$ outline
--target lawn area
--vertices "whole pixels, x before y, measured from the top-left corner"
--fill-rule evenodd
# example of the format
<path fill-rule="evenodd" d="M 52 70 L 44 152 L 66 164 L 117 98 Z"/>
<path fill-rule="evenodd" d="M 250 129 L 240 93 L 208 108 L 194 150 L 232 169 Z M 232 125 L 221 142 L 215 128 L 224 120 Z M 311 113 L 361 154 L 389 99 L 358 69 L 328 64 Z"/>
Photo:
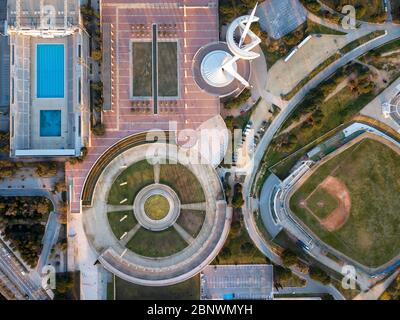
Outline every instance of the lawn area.
<path fill-rule="evenodd" d="M 356 9 L 356 13 L 357 19 L 365 21 L 374 22 L 383 22 L 386 15 L 383 4 L 383 0 L 322 0 L 321 2 L 327 5 L 338 12 L 341 12 L 343 5 L 353 5 Z"/>
<path fill-rule="evenodd" d="M 132 165 L 122 172 L 117 178 L 114 182 L 110 190 L 108 197 L 108 204 L 118 205 L 125 199 L 129 199 L 122 204 L 129 205 L 133 204 L 134 199 L 137 193 L 144 187 L 153 183 L 154 183 L 154 177 L 153 166 L 149 164 L 147 160 L 142 160 Z M 122 186 L 119 184 L 127 182 L 127 184 Z"/>
<path fill-rule="evenodd" d="M 132 42 L 132 95 L 142 97 L 148 97 L 152 95 L 152 42 L 140 42 Z"/>
<path fill-rule="evenodd" d="M 247 232 L 243 221 L 237 220 L 232 222 L 231 230 L 230 231 L 227 240 L 224 245 L 224 246 L 219 254 L 215 259 L 212 264 L 261 264 L 266 263 L 266 258 L 254 245 Z"/>
<path fill-rule="evenodd" d="M 306 29 L 308 34 L 321 34 L 340 35 L 346 35 L 346 33 L 336 30 L 314 22 L 310 20 L 307 20 L 307 29 Z"/>
<path fill-rule="evenodd" d="M 160 165 L 160 183 L 167 185 L 175 191 L 179 197 L 182 204 L 196 203 L 205 201 L 204 193 L 201 185 L 194 174 L 187 168 L 183 165 L 179 164 L 167 164 L 165 165 Z"/>
<path fill-rule="evenodd" d="M 184 249 L 188 245 L 181 237 L 173 227 L 171 227 L 165 230 L 157 232 L 153 232 L 141 227 L 136 233 L 126 246 L 130 250 L 140 255 L 151 257 L 164 257 L 172 255 Z"/>
<path fill-rule="evenodd" d="M 200 296 L 200 280 L 198 274 L 197 276 L 178 284 L 170 286 L 154 287 L 137 285 L 123 280 L 115 276 L 116 300 L 199 300 Z M 107 299 L 113 299 L 113 289 L 108 292 L 112 296 Z M 112 283 L 110 287 L 112 288 Z"/>
<path fill-rule="evenodd" d="M 293 98 L 300 90 L 307 83 L 325 69 L 330 65 L 340 58 L 342 56 L 338 53 L 336 53 L 331 56 L 324 61 L 320 64 L 314 69 L 295 86 L 291 91 L 281 97 L 285 100 L 289 100 Z"/>
<path fill-rule="evenodd" d="M 185 210 L 181 210 L 181 212 L 177 221 L 178 226 L 179 225 L 194 238 L 197 236 L 200 231 L 202 226 L 205 219 L 205 211 Z"/>
<path fill-rule="evenodd" d="M 319 188 L 306 200 L 308 208 L 319 218 L 322 219 L 326 217 L 336 208 L 337 208 L 338 204 L 337 200 L 332 196 L 323 188 Z"/>
<path fill-rule="evenodd" d="M 154 220 L 160 220 L 166 217 L 170 209 L 168 200 L 164 197 L 160 195 L 154 195 L 152 196 L 151 196 L 145 201 L 144 206 L 144 210 L 147 216 Z"/>
<path fill-rule="evenodd" d="M 137 223 L 136 219 L 134 218 L 133 211 L 121 211 L 117 212 L 108 212 L 108 220 L 111 228 L 113 232 L 117 239 L 120 239 L 122 235 L 126 232 L 129 232 Z M 119 221 L 125 217 L 126 215 L 126 217 L 123 221 Z"/>
<path fill-rule="evenodd" d="M 393 150 L 381 143 L 370 139 L 365 139 L 341 153 L 321 166 L 295 193 L 290 200 L 291 209 L 320 239 L 348 256 L 367 266 L 376 267 L 388 261 L 397 255 L 400 250 L 400 203 L 398 199 L 398 192 L 400 188 L 400 156 Z M 316 219 L 305 209 L 299 205 L 300 201 L 305 198 L 329 175 L 336 177 L 346 185 L 349 191 L 352 203 L 349 217 L 345 225 L 338 230 L 330 233 L 321 227 Z"/>
<path fill-rule="evenodd" d="M 178 76 L 177 53 L 177 42 L 165 42 L 159 41 L 157 45 L 158 45 L 158 95 L 161 97 L 174 97 L 178 96 Z"/>

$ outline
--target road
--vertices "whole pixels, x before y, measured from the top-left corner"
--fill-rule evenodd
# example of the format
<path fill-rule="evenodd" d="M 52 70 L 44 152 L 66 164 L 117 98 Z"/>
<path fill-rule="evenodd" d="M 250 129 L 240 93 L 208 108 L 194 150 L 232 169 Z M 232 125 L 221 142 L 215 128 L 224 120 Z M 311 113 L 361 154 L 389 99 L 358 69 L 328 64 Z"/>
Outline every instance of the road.
<path fill-rule="evenodd" d="M 390 23 L 376 24 L 362 23 L 361 29 L 363 29 L 363 33 L 367 30 L 371 32 L 377 30 L 386 30 L 387 34 L 383 37 L 377 38 L 363 45 L 358 47 L 344 55 L 329 66 L 317 75 L 306 84 L 299 91 L 280 112 L 269 127 L 258 145 L 254 155 L 254 169 L 251 174 L 246 176 L 243 186 L 244 193 L 246 196 L 243 212 L 246 228 L 251 238 L 260 251 L 275 263 L 280 264 L 280 258 L 272 251 L 267 243 L 257 229 L 253 214 L 258 208 L 258 201 L 252 198 L 251 189 L 264 155 L 273 138 L 283 124 L 295 108 L 303 99 L 311 89 L 315 88 L 337 70 L 351 61 L 363 54 L 388 42 L 400 37 L 400 27 Z"/>
<path fill-rule="evenodd" d="M 30 299 L 35 300 L 45 300 L 49 299 L 48 295 L 45 292 L 41 287 L 36 284 L 29 278 L 27 270 L 25 268 L 18 260 L 12 252 L 2 240 L 0 240 L 0 268 L 3 273 L 7 276 L 20 291 Z"/>

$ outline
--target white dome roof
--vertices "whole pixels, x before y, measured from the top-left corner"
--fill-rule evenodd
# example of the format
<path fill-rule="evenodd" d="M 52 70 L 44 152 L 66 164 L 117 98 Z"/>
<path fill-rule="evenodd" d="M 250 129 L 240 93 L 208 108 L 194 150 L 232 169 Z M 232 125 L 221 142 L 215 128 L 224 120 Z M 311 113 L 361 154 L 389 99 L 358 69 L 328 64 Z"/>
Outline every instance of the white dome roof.
<path fill-rule="evenodd" d="M 205 56 L 201 64 L 201 73 L 204 80 L 210 85 L 217 87 L 223 87 L 229 85 L 234 79 L 234 77 L 228 73 L 224 71 L 222 67 L 228 60 L 232 59 L 232 55 L 225 51 L 221 50 L 217 50 L 209 53 Z M 233 66 L 235 71 L 237 70 L 237 66 L 235 62 Z"/>

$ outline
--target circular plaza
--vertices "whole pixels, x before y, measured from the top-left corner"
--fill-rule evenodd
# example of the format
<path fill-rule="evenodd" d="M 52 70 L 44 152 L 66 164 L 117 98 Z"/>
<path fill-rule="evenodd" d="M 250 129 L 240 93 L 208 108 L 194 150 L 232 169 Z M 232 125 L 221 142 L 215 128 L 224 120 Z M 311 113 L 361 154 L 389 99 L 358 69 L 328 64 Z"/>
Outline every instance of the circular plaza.
<path fill-rule="evenodd" d="M 124 280 L 143 285 L 161 286 L 174 284 L 186 280 L 199 272 L 215 258 L 226 239 L 230 225 L 230 218 L 227 213 L 222 186 L 214 168 L 208 164 L 198 163 L 199 155 L 185 152 L 180 147 L 159 143 L 149 143 L 135 146 L 115 155 L 98 176 L 92 195 L 92 204 L 83 208 L 83 221 L 85 232 L 90 243 L 98 254 L 98 261 L 108 270 Z"/>

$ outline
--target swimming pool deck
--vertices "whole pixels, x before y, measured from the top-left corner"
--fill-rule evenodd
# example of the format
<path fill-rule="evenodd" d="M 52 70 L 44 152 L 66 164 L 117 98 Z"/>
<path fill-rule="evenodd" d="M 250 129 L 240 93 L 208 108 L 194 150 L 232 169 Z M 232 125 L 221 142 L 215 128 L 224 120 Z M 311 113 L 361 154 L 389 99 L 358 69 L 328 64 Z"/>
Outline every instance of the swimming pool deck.
<path fill-rule="evenodd" d="M 32 37 L 14 33 L 10 37 L 11 46 L 14 47 L 15 57 L 14 66 L 11 62 L 11 83 L 14 83 L 14 103 L 11 101 L 11 156 L 33 156 L 38 155 L 71 156 L 79 153 L 81 147 L 87 139 L 89 122 L 88 111 L 85 106 L 88 104 L 87 81 L 83 81 L 81 105 L 77 100 L 77 84 L 80 77 L 86 78 L 81 73 L 83 69 L 77 62 L 78 58 L 76 48 L 79 34 L 55 38 Z M 64 98 L 38 98 L 36 89 L 37 83 L 37 61 L 36 52 L 38 44 L 62 44 L 64 48 Z M 44 110 L 56 110 L 61 111 L 61 135 L 53 137 L 40 137 L 40 112 Z M 81 126 L 81 135 L 77 134 Z M 83 70 L 84 74 L 87 74 L 87 70 Z M 82 125 L 78 124 L 81 118 Z"/>
<path fill-rule="evenodd" d="M 69 129 L 72 123 L 68 123 L 68 119 L 69 107 L 71 107 L 71 103 L 69 103 L 68 86 L 68 79 L 71 75 L 72 71 L 72 67 L 67 60 L 68 38 L 50 39 L 48 40 L 40 38 L 32 38 L 30 47 L 31 53 L 31 71 L 32 87 L 33 91 L 31 97 L 32 101 L 30 111 L 30 140 L 31 149 L 74 149 L 73 143 Z M 37 55 L 37 44 L 64 44 L 64 98 L 37 98 L 37 71 L 36 67 Z M 40 136 L 40 110 L 57 110 L 61 111 L 61 135 L 53 137 L 44 137 Z"/>

